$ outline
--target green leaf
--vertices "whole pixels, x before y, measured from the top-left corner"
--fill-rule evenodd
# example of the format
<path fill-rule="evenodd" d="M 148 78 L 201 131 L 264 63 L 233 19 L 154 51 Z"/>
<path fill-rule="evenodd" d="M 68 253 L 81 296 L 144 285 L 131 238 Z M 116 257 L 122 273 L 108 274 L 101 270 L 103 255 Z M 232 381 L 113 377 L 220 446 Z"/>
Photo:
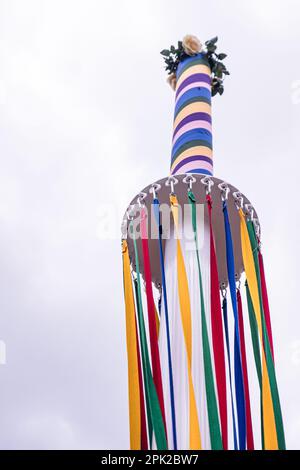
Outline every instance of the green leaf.
<path fill-rule="evenodd" d="M 169 56 L 170 55 L 170 51 L 166 49 L 163 50 L 159 53 L 164 56 Z"/>
<path fill-rule="evenodd" d="M 219 61 L 216 65 L 215 70 L 214 69 L 215 74 L 218 78 L 222 78 L 223 70 L 222 65 Z"/>
<path fill-rule="evenodd" d="M 175 53 L 175 48 L 172 44 L 172 46 L 170 46 L 170 49 L 171 53 Z"/>
<path fill-rule="evenodd" d="M 209 55 L 208 60 L 209 64 L 211 69 L 213 70 L 214 66 L 215 68 L 216 61 L 210 56 Z"/>
<path fill-rule="evenodd" d="M 205 42 L 205 46 L 206 44 L 207 46 L 211 44 L 213 45 L 218 41 L 218 37 L 217 36 Z"/>
<path fill-rule="evenodd" d="M 228 55 L 224 53 L 220 53 L 219 55 L 218 53 L 218 59 L 220 60 L 224 60 L 227 56 Z"/>
<path fill-rule="evenodd" d="M 210 44 L 207 45 L 207 48 L 208 52 L 215 52 L 216 48 L 217 50 L 217 46 L 215 46 L 215 45 L 210 43 Z"/>

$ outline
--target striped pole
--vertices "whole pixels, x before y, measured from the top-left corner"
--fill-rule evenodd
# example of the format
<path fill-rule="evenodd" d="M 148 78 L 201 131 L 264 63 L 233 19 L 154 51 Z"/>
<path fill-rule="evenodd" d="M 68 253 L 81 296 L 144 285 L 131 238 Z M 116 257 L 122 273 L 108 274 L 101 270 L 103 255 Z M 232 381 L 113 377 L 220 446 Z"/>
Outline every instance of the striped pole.
<path fill-rule="evenodd" d="M 201 53 L 187 58 L 179 63 L 176 75 L 177 81 L 176 86 L 173 141 L 172 146 L 171 174 L 194 173 L 209 175 L 213 175 L 212 144 L 211 113 L 211 70 L 204 54 Z"/>

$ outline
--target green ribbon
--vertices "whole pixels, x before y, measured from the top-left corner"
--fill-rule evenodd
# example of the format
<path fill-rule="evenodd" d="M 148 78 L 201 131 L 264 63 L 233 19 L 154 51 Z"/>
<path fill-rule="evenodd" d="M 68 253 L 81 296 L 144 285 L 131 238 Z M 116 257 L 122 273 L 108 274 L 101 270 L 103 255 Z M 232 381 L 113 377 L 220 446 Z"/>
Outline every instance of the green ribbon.
<path fill-rule="evenodd" d="M 264 435 L 263 424 L 262 401 L 262 372 L 260 352 L 259 341 L 258 327 L 251 297 L 249 287 L 247 281 L 245 283 L 246 290 L 248 311 L 252 343 L 253 350 L 256 368 L 260 390 L 260 394 L 261 426 L 261 435 L 262 449 L 264 449 Z"/>
<path fill-rule="evenodd" d="M 205 376 L 205 381 L 207 404 L 210 435 L 212 450 L 222 450 L 223 448 L 220 427 L 217 403 L 214 382 L 212 365 L 209 341 L 206 318 L 205 309 L 203 287 L 199 251 L 197 229 L 196 198 L 190 189 L 188 192 L 188 197 L 192 213 L 192 222 L 194 238 L 196 249 L 200 292 L 201 314 L 202 335 L 203 349 L 203 356 Z"/>
<path fill-rule="evenodd" d="M 152 431 L 153 429 L 158 450 L 164 450 L 168 449 L 166 436 L 163 419 L 157 394 L 152 374 L 147 343 L 147 339 L 143 313 L 141 289 L 141 282 L 137 244 L 134 235 L 133 239 L 137 277 L 135 283 L 137 301 L 136 299 L 137 306 L 138 320 L 140 337 L 142 361 L 143 372 L 145 387 L 146 402 L 148 421 L 149 440 L 152 441 Z M 131 233 L 133 236 L 133 228 L 131 221 L 130 226 Z"/>
<path fill-rule="evenodd" d="M 258 287 L 259 293 L 260 307 L 262 314 L 263 346 L 265 349 L 266 360 L 270 384 L 271 393 L 274 411 L 275 421 L 277 436 L 279 450 L 285 450 L 285 440 L 282 416 L 279 394 L 277 384 L 275 369 L 268 336 L 263 306 L 259 266 L 258 253 L 258 243 L 253 224 L 251 221 L 247 221 L 247 227 L 252 249 L 255 266 Z"/>
<path fill-rule="evenodd" d="M 262 373 L 259 342 L 258 328 L 252 301 L 249 288 L 247 280 L 245 284 L 246 290 L 247 300 L 249 320 L 251 333 L 252 342 L 257 374 L 260 387 L 262 389 Z"/>

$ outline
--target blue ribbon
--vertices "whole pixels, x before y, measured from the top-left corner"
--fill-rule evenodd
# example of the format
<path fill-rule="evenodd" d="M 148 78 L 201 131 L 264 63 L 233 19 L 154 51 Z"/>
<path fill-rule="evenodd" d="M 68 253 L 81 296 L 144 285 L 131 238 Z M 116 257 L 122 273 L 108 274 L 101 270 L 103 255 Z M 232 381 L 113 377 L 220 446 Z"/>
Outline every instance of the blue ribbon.
<path fill-rule="evenodd" d="M 164 307 L 165 316 L 166 322 L 167 344 L 168 355 L 169 377 L 170 394 L 171 406 L 172 424 L 173 438 L 174 450 L 177 450 L 176 418 L 175 409 L 174 387 L 173 382 L 172 360 L 171 353 L 170 334 L 169 323 L 169 319 L 167 297 L 165 273 L 164 260 L 162 240 L 162 229 L 160 213 L 160 204 L 158 199 L 154 197 L 153 204 L 153 208 L 156 221 L 158 226 L 159 238 L 159 251 L 160 263 L 162 282 L 162 287 Z"/>
<path fill-rule="evenodd" d="M 238 314 L 236 292 L 234 258 L 233 245 L 227 206 L 227 202 L 223 200 L 223 210 L 225 231 L 226 243 L 226 248 L 227 270 L 232 306 L 234 315 L 234 328 L 235 332 L 234 341 L 234 361 L 235 383 L 235 388 L 238 422 L 239 444 L 239 450 L 246 450 L 246 430 L 245 407 L 245 402 L 243 378 L 241 359 Z"/>
<path fill-rule="evenodd" d="M 234 450 L 237 450 L 237 442 L 236 421 L 234 408 L 233 393 L 232 388 L 231 367 L 230 353 L 229 338 L 228 325 L 227 304 L 227 300 L 224 296 L 222 306 L 223 315 L 225 332 L 226 345 L 228 364 L 229 370 L 229 374 L 230 390 L 231 398 L 232 418 L 233 424 L 234 444 Z"/>

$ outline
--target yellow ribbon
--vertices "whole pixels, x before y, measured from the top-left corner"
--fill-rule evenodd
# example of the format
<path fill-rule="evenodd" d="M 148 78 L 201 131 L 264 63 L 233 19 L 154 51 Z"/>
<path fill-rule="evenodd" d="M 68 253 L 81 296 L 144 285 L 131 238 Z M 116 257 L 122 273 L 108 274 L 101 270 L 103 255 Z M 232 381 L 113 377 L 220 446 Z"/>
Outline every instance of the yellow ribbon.
<path fill-rule="evenodd" d="M 257 322 L 261 345 L 262 357 L 262 400 L 263 418 L 264 438 L 265 450 L 278 450 L 278 444 L 275 419 L 270 384 L 267 367 L 265 353 L 263 345 L 263 339 L 262 320 L 259 296 L 259 291 L 257 281 L 256 273 L 251 244 L 243 211 L 240 207 L 239 211 L 240 221 L 241 239 L 243 262 L 250 293 Z"/>
<path fill-rule="evenodd" d="M 123 239 L 122 244 L 123 270 L 124 294 L 125 300 L 126 322 L 126 336 L 128 363 L 128 379 L 129 401 L 129 413 L 130 435 L 130 446 L 131 450 L 141 450 L 141 427 L 140 404 L 139 376 L 138 367 L 138 347 L 136 333 L 135 307 L 131 277 L 130 264 L 127 241 Z"/>
<path fill-rule="evenodd" d="M 189 292 L 187 277 L 185 266 L 178 233 L 178 202 L 175 195 L 171 194 L 170 197 L 171 208 L 177 237 L 177 275 L 179 300 L 183 330 L 187 356 L 188 379 L 189 385 L 189 445 L 191 450 L 201 449 L 201 438 L 196 401 L 192 377 L 192 335 L 191 312 Z"/>

